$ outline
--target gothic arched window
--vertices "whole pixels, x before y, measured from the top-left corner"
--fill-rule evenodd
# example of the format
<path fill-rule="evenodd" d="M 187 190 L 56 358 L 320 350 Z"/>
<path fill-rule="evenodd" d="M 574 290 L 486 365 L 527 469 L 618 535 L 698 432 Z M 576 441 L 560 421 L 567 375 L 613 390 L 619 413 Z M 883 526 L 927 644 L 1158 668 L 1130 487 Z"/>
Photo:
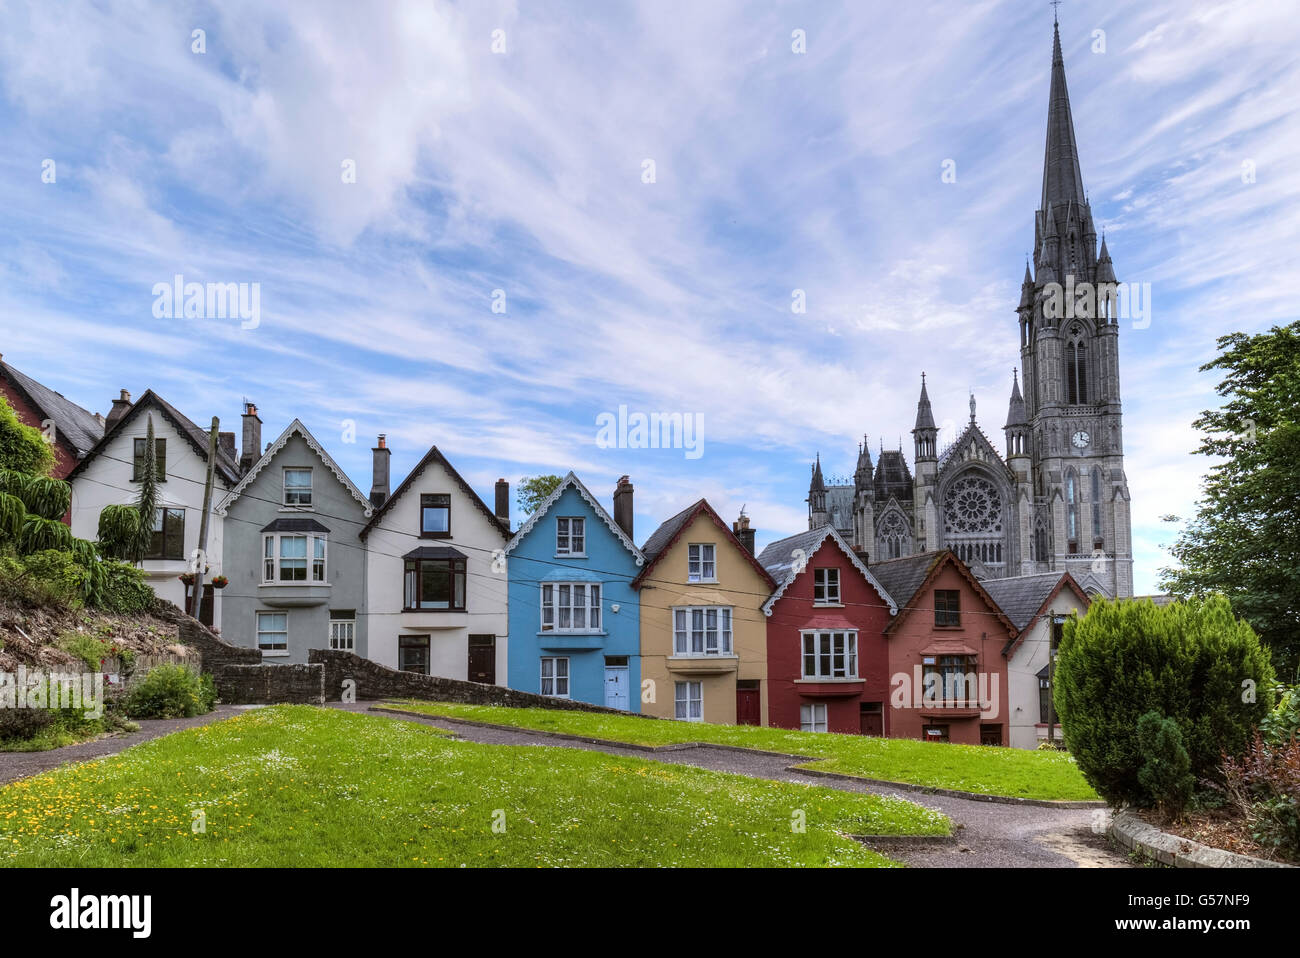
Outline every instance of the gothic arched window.
<path fill-rule="evenodd" d="M 1049 544 L 1047 526 L 1040 515 L 1036 520 L 1032 544 L 1034 561 L 1045 562 L 1049 560 Z"/>
<path fill-rule="evenodd" d="M 904 517 L 898 511 L 889 511 L 882 519 L 877 530 L 878 554 L 883 559 L 899 558 L 909 553 L 908 544 L 910 537 L 910 530 Z"/>
<path fill-rule="evenodd" d="M 1069 404 L 1083 404 L 1087 402 L 1088 386 L 1088 363 L 1087 346 L 1083 330 L 1077 324 L 1072 329 L 1065 347 L 1065 356 L 1067 395 Z"/>
<path fill-rule="evenodd" d="M 1101 477 L 1099 468 L 1093 468 L 1091 472 L 1092 528 L 1095 542 L 1099 542 L 1103 539 L 1102 522 L 1102 500 Z"/>
<path fill-rule="evenodd" d="M 1078 551 L 1078 504 L 1079 498 L 1078 480 L 1076 474 L 1072 468 L 1066 475 L 1065 492 L 1067 519 L 1067 538 L 1069 542 L 1069 552 L 1075 555 Z"/>

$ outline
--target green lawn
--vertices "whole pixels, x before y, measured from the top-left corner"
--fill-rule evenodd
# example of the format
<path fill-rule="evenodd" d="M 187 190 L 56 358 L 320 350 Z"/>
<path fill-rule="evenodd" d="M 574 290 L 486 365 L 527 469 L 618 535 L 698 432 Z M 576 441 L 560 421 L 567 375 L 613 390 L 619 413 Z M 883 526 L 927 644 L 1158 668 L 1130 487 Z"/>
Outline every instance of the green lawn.
<path fill-rule="evenodd" d="M 842 734 L 810 733 L 788 730 L 647 719 L 637 717 L 542 709 L 524 709 L 419 701 L 391 702 L 394 707 L 432 714 L 653 746 L 699 741 L 813 756 L 820 759 L 808 767 L 869 778 L 995 795 L 1054 800 L 1099 800 L 1067 753 L 935 743 Z"/>
<path fill-rule="evenodd" d="M 0 787 L 0 864 L 38 866 L 754 866 L 893 865 L 845 834 L 947 834 L 951 825 L 945 816 L 908 802 L 787 783 L 768 782 L 690 767 L 567 749 L 496 746 L 457 741 L 418 723 L 306 706 L 277 706 L 160 738 L 92 763 L 72 766 Z M 206 832 L 191 831 L 197 809 L 206 814 Z M 807 830 L 793 827 L 802 815 Z"/>

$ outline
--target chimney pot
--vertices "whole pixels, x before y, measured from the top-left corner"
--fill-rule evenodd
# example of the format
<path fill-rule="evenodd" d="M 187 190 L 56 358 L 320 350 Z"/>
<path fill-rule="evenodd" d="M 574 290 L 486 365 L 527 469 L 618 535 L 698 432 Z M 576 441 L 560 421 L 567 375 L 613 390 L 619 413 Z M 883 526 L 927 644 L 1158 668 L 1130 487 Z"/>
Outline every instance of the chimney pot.
<path fill-rule="evenodd" d="M 370 501 L 375 508 L 382 507 L 389 497 L 390 493 L 390 469 L 391 451 L 387 448 L 385 434 L 379 434 L 377 438 L 377 444 L 372 450 L 373 457 L 372 486 L 369 496 Z"/>
<path fill-rule="evenodd" d="M 751 555 L 755 555 L 755 541 L 756 531 L 750 527 L 750 518 L 742 512 L 739 517 L 733 524 L 733 532 L 736 537 Z"/>
<path fill-rule="evenodd" d="M 248 472 L 263 454 L 261 438 L 261 427 L 262 423 L 257 413 L 257 408 L 254 403 L 245 401 L 244 406 L 244 412 L 242 416 L 242 453 L 239 462 L 241 472 Z"/>

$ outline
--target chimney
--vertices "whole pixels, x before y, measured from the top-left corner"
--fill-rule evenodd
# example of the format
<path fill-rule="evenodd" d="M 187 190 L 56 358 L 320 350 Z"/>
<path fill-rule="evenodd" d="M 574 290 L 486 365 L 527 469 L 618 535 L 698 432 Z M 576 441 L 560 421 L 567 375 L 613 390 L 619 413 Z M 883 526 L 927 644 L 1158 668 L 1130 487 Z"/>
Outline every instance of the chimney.
<path fill-rule="evenodd" d="M 256 404 L 249 402 L 245 402 L 242 418 L 242 448 L 243 452 L 239 462 L 241 472 L 246 472 L 261 458 L 261 428 L 262 422 L 258 416 Z"/>
<path fill-rule="evenodd" d="M 499 478 L 495 484 L 495 514 L 504 527 L 509 531 L 510 525 L 509 484 L 504 478 Z"/>
<path fill-rule="evenodd" d="M 751 528 L 749 519 L 742 510 L 739 517 L 733 524 L 733 531 L 737 538 L 752 556 L 755 552 L 755 530 Z"/>
<path fill-rule="evenodd" d="M 373 459 L 372 486 L 369 496 L 370 501 L 375 508 L 383 507 L 390 495 L 390 465 L 391 451 L 386 447 L 386 434 L 379 434 L 377 438 L 377 445 L 372 449 Z"/>
<path fill-rule="evenodd" d="M 613 513 L 616 524 L 620 527 L 630 540 L 635 541 L 633 534 L 633 501 L 634 487 L 627 475 L 622 475 L 618 481 L 613 497 Z"/>
<path fill-rule="evenodd" d="M 131 394 L 126 389 L 120 389 L 120 398 L 112 400 L 112 407 L 105 420 L 105 431 L 112 428 L 117 422 L 125 416 L 132 406 Z"/>
<path fill-rule="evenodd" d="M 231 431 L 219 432 L 219 448 L 223 452 L 233 461 L 238 459 L 236 446 L 235 433 Z"/>

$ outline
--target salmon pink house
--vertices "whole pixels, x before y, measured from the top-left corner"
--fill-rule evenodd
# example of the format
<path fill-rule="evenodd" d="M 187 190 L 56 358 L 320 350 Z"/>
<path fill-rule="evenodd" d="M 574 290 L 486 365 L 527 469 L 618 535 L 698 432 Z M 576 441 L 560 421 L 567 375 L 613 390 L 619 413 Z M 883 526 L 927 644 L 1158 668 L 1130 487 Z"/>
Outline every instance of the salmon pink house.
<path fill-rule="evenodd" d="M 1020 632 L 966 565 L 947 549 L 871 564 L 871 571 L 898 605 L 898 615 L 885 627 L 890 675 L 889 736 L 969 744 L 1007 745 L 1009 720 L 1007 648 Z"/>
<path fill-rule="evenodd" d="M 888 650 L 884 632 L 898 611 L 896 604 L 838 531 L 829 525 L 768 544 L 758 559 L 779 585 L 761 608 L 767 620 L 767 646 L 770 725 L 785 728 L 882 736 L 890 734 L 887 710 L 889 675 Z"/>

